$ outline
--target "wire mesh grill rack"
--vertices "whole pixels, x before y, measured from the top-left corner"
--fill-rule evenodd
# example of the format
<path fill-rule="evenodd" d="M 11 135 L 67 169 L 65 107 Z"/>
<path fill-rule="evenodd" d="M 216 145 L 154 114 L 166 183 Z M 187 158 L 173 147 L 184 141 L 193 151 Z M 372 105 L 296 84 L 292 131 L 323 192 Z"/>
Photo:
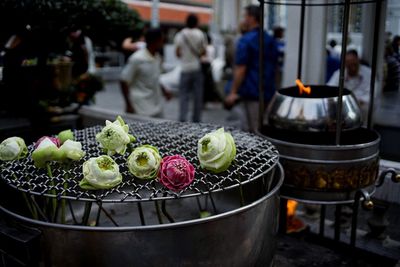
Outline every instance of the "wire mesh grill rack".
<path fill-rule="evenodd" d="M 30 156 L 22 160 L 1 163 L 0 168 L 1 179 L 10 186 L 20 191 L 35 195 L 55 198 L 97 202 L 134 202 L 171 199 L 176 198 L 191 197 L 231 189 L 250 182 L 261 177 L 266 173 L 273 170 L 279 159 L 278 152 L 270 142 L 261 137 L 234 129 L 227 128 L 233 135 L 237 148 L 237 156 L 229 169 L 221 174 L 213 174 L 201 169 L 197 156 L 197 141 L 205 134 L 219 128 L 214 125 L 171 122 L 151 123 L 136 122 L 129 124 L 130 133 L 137 137 L 137 142 L 133 144 L 133 148 L 145 144 L 150 144 L 158 148 L 162 157 L 169 155 L 181 154 L 193 164 L 196 170 L 195 179 L 191 185 L 179 192 L 174 192 L 165 188 L 156 180 L 145 181 L 135 178 L 129 171 L 126 165 L 126 160 L 129 154 L 113 156 L 114 160 L 119 164 L 121 173 L 124 181 L 116 187 L 108 190 L 84 190 L 80 188 L 79 181 L 83 178 L 82 169 L 82 163 L 91 157 L 95 157 L 104 154 L 95 139 L 96 134 L 101 131 L 102 125 L 75 131 L 75 139 L 81 142 L 86 155 L 81 161 L 75 162 L 67 169 L 61 168 L 59 164 L 52 164 L 53 176 L 49 177 L 46 171 L 35 167 Z M 29 155 L 33 150 L 33 145 L 29 145 Z"/>

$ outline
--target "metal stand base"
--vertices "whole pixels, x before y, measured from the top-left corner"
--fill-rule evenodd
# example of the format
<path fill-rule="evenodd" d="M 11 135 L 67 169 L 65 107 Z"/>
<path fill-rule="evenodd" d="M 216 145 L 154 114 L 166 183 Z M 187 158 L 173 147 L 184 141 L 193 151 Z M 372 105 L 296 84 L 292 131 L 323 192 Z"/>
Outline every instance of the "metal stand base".
<path fill-rule="evenodd" d="M 319 192 L 313 191 L 310 196 L 310 191 L 301 190 L 288 187 L 282 187 L 281 194 L 281 203 L 280 226 L 279 233 L 286 233 L 287 199 L 292 199 L 302 203 L 321 205 L 319 229 L 319 236 L 325 238 L 324 232 L 325 232 L 326 205 L 336 205 L 334 228 L 334 241 L 340 242 L 340 223 L 343 205 L 352 204 L 352 210 L 353 210 L 351 222 L 350 248 L 356 248 L 357 229 L 358 213 L 360 204 L 365 210 L 372 210 L 374 205 L 371 199 L 371 197 L 375 192 L 378 187 L 382 186 L 386 179 L 386 175 L 390 175 L 391 180 L 396 183 L 400 182 L 400 175 L 393 169 L 389 169 L 380 173 L 375 185 L 347 193 L 340 194 L 338 193 Z M 353 195 L 352 199 L 348 198 Z"/>

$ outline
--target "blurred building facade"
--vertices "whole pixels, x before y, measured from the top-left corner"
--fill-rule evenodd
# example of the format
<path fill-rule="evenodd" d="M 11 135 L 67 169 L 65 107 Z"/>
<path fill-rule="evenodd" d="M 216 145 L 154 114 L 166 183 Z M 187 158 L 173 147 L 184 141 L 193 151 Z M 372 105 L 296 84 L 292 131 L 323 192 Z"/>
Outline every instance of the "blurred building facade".
<path fill-rule="evenodd" d="M 123 0 L 123 2 L 127 3 L 129 7 L 138 11 L 143 20 L 154 23 L 156 22 L 164 26 L 183 26 L 186 18 L 188 14 L 193 13 L 198 14 L 200 25 L 204 26 L 208 26 L 212 20 L 213 8 L 212 9 L 213 0 L 164 0 L 160 1 L 148 0 Z"/>

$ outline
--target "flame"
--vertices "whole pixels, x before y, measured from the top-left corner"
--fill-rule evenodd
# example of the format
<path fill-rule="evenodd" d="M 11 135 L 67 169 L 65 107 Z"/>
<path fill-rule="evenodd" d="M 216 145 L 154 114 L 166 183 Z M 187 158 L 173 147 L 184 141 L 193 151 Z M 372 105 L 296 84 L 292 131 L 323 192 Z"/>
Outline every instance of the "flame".
<path fill-rule="evenodd" d="M 298 202 L 293 200 L 288 200 L 287 203 L 287 218 L 286 233 L 295 233 L 303 231 L 306 227 L 306 224 L 300 219 L 296 217 L 295 218 L 296 211 L 297 205 L 298 207 Z"/>
<path fill-rule="evenodd" d="M 298 203 L 297 201 L 292 200 L 288 200 L 287 203 L 287 216 L 289 217 L 293 217 L 295 214 Z"/>
<path fill-rule="evenodd" d="M 301 96 L 304 92 L 305 93 L 309 95 L 311 94 L 311 87 L 305 87 L 305 86 L 299 79 L 295 79 L 297 80 L 295 81 L 297 86 L 299 87 L 299 93 Z"/>

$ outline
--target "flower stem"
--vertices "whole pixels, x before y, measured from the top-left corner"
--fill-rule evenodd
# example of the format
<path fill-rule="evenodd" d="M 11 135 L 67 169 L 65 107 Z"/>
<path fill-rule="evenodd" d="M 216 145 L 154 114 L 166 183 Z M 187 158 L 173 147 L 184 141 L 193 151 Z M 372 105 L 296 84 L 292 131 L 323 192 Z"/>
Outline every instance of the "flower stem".
<path fill-rule="evenodd" d="M 174 220 L 171 215 L 167 212 L 166 205 L 166 200 L 162 200 L 162 211 L 165 216 L 166 216 L 170 223 L 173 223 L 174 221 Z"/>
<path fill-rule="evenodd" d="M 163 224 L 162 216 L 161 215 L 160 208 L 158 202 L 159 201 L 154 201 L 156 209 L 158 219 L 159 223 L 159 224 Z"/>
<path fill-rule="evenodd" d="M 86 202 L 85 205 L 85 207 L 83 216 L 82 221 L 82 225 L 88 225 L 88 223 L 91 211 L 92 203 L 93 202 Z"/>
<path fill-rule="evenodd" d="M 38 216 L 36 208 L 29 200 L 27 194 L 24 192 L 22 192 L 22 197 L 23 195 L 24 200 L 26 203 L 27 207 L 31 214 L 33 218 L 37 220 L 38 218 Z M 18 180 L 18 179 L 14 172 L 13 174 L 13 178 L 16 180 Z M 27 178 L 26 178 L 27 180 L 29 179 Z"/>
<path fill-rule="evenodd" d="M 53 196 L 51 201 L 52 205 L 52 214 L 50 215 L 54 215 L 56 210 L 57 202 L 56 197 L 55 199 L 56 192 L 53 188 L 50 192 L 54 197 Z M 53 187 L 54 187 L 54 185 L 53 176 L 50 164 L 51 163 L 47 163 L 46 165 L 47 169 L 47 173 L 50 178 L 50 186 Z M 54 216 L 50 216 L 50 218 L 52 217 Z M 56 221 L 56 218 L 55 219 Z"/>
<path fill-rule="evenodd" d="M 66 201 L 67 200 L 63 199 L 61 201 L 61 223 L 64 224 L 66 223 Z M 68 162 L 65 166 L 65 170 L 68 170 L 65 173 L 64 180 L 67 181 L 68 181 L 69 177 L 69 173 L 68 171 L 70 168 L 71 164 L 69 163 Z M 64 182 L 63 184 L 64 192 L 68 187 L 68 183 L 66 182 Z M 63 196 L 65 196 L 65 192 L 63 194 Z"/>

